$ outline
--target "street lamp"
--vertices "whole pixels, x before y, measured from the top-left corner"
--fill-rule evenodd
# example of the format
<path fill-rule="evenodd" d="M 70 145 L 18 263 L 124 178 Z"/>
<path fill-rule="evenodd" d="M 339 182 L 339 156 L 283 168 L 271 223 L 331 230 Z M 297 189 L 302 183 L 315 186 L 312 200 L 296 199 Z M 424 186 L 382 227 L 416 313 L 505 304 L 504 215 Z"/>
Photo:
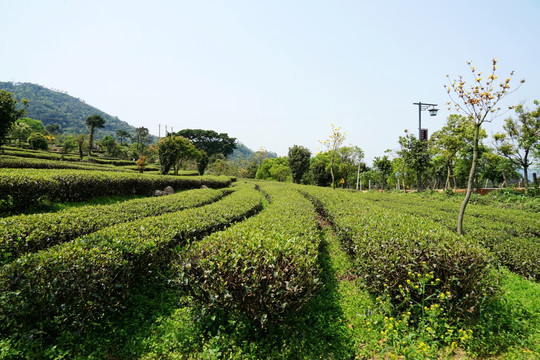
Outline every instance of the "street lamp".
<path fill-rule="evenodd" d="M 421 124 L 421 112 L 427 110 L 428 110 L 430 116 L 436 116 L 438 109 L 436 108 L 437 104 L 433 104 L 418 102 L 420 103 L 413 103 L 413 105 L 418 105 L 419 113 L 419 135 L 418 139 L 421 141 L 427 141 L 427 129 L 422 129 Z"/>

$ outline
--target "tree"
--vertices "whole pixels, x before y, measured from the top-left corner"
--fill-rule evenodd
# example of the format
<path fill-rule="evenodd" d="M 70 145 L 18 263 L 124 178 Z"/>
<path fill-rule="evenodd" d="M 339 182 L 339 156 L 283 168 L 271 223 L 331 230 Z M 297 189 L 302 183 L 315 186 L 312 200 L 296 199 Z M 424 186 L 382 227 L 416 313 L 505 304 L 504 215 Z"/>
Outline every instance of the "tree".
<path fill-rule="evenodd" d="M 430 165 L 430 156 L 428 150 L 427 142 L 418 140 L 415 136 L 408 134 L 405 136 L 400 136 L 399 141 L 401 149 L 398 153 L 403 159 L 406 166 L 416 172 L 417 176 L 417 186 L 418 192 L 422 192 L 422 181 L 421 183 L 422 174 L 427 170 Z"/>
<path fill-rule="evenodd" d="M 140 128 L 136 128 L 134 140 L 137 145 L 136 147 L 138 155 L 139 158 L 144 151 L 144 148 L 149 141 L 149 129 L 144 127 L 138 127 Z"/>
<path fill-rule="evenodd" d="M 188 139 L 197 149 L 205 152 L 208 158 L 215 154 L 222 154 L 226 157 L 232 154 L 237 147 L 236 138 L 231 138 L 225 133 L 218 133 L 212 130 L 192 129 L 183 129 L 175 134 Z M 205 164 L 205 158 L 201 157 L 198 164 L 199 171 L 203 174 L 205 170 L 207 163 Z"/>
<path fill-rule="evenodd" d="M 283 182 L 285 182 L 291 173 L 290 169 L 288 165 L 288 160 L 284 157 L 279 157 L 277 158 L 268 158 L 263 160 L 261 165 L 258 169 L 255 178 L 262 180 L 273 180 Z"/>
<path fill-rule="evenodd" d="M 118 137 L 120 144 L 121 147 L 123 144 L 124 139 L 126 139 L 130 137 L 130 133 L 129 132 L 125 130 L 120 129 L 116 131 L 116 136 Z"/>
<path fill-rule="evenodd" d="M 47 150 L 48 148 L 48 142 L 44 135 L 38 132 L 35 132 L 31 133 L 27 140 L 27 141 L 30 145 L 32 149 L 38 150 Z"/>
<path fill-rule="evenodd" d="M 26 141 L 32 132 L 32 128 L 26 123 L 21 122 L 17 122 L 12 126 L 11 133 L 11 137 L 17 139 L 18 141 L 18 146 L 22 148 L 22 141 Z"/>
<path fill-rule="evenodd" d="M 381 157 L 375 157 L 373 164 L 373 166 L 376 170 L 380 172 L 382 179 L 382 185 L 385 190 L 387 187 L 387 180 L 390 173 L 392 169 L 392 164 L 387 155 L 385 155 Z"/>
<path fill-rule="evenodd" d="M 461 115 L 453 114 L 448 117 L 445 125 L 439 130 L 433 133 L 429 141 L 429 142 L 434 153 L 442 155 L 444 159 L 447 173 L 446 177 L 445 190 L 451 187 L 450 181 L 453 173 L 453 169 L 457 156 L 458 152 L 473 141 L 474 128 L 468 118 Z M 480 138 L 487 136 L 483 130 L 480 132 Z"/>
<path fill-rule="evenodd" d="M 89 140 L 88 145 L 88 153 L 90 157 L 93 148 L 94 134 L 96 128 L 103 128 L 105 123 L 105 119 L 101 116 L 97 114 L 96 114 L 89 116 L 86 120 L 86 124 L 90 130 Z"/>
<path fill-rule="evenodd" d="M 30 126 L 32 130 L 32 132 L 35 132 L 44 134 L 45 132 L 45 128 L 42 122 L 42 121 L 34 119 L 27 117 L 25 117 L 18 120 L 17 119 L 17 123 L 24 123 Z"/>
<path fill-rule="evenodd" d="M 80 158 L 80 160 L 82 160 L 84 156 L 84 153 L 85 147 L 87 144 L 86 140 L 86 136 L 82 134 L 75 136 L 75 139 L 77 146 Z"/>
<path fill-rule="evenodd" d="M 24 108 L 20 109 L 17 109 L 17 100 L 13 96 L 13 94 L 3 90 L 0 90 L 0 148 L 4 143 L 6 138 L 12 126 L 16 120 L 27 114 L 25 109 L 28 103 L 25 99 L 22 101 Z"/>
<path fill-rule="evenodd" d="M 337 152 L 345 140 L 346 136 L 345 132 L 341 132 L 341 127 L 337 127 L 333 124 L 331 124 L 332 129 L 332 133 L 327 140 L 319 141 L 329 150 L 330 154 L 330 172 L 332 181 L 331 184 L 333 189 L 335 189 L 335 185 L 334 166 L 336 160 Z"/>
<path fill-rule="evenodd" d="M 112 136 L 108 135 L 104 137 L 103 137 L 101 141 L 100 140 L 101 145 L 105 148 L 107 155 L 112 156 L 117 156 L 118 154 L 118 145 L 116 141 Z"/>
<path fill-rule="evenodd" d="M 515 112 L 519 115 L 517 120 L 510 118 L 506 119 L 504 126 L 505 133 L 498 133 L 494 136 L 497 152 L 501 155 L 509 159 L 514 163 L 523 169 L 525 182 L 524 183 L 525 187 L 528 188 L 528 169 L 533 163 L 531 156 L 534 149 L 540 146 L 540 103 L 535 100 L 535 105 L 537 105 L 537 109 L 533 111 L 525 111 L 522 105 L 516 106 Z"/>
<path fill-rule="evenodd" d="M 300 183 L 301 180 L 305 173 L 309 170 L 311 154 L 310 150 L 302 146 L 295 145 L 289 149 L 288 154 L 288 161 L 291 172 L 293 183 Z"/>
<path fill-rule="evenodd" d="M 177 175 L 182 162 L 193 160 L 197 160 L 201 155 L 199 151 L 195 147 L 189 140 L 180 136 L 168 136 L 161 139 L 158 143 L 158 148 L 161 174 L 167 174 L 173 167 L 174 174 Z"/>
<path fill-rule="evenodd" d="M 52 124 L 48 124 L 45 128 L 46 131 L 51 134 L 60 134 L 61 132 L 61 128 L 59 124 L 57 123 L 50 123 Z"/>
<path fill-rule="evenodd" d="M 473 140 L 473 156 L 467 184 L 467 191 L 459 212 L 457 230 L 458 234 L 463 234 L 463 229 L 462 227 L 465 210 L 471 196 L 473 184 L 478 158 L 478 145 L 480 130 L 484 122 L 490 122 L 500 113 L 499 102 L 509 94 L 510 82 L 514 72 L 512 71 L 507 79 L 498 85 L 498 90 L 495 91 L 497 75 L 495 74 L 497 67 L 497 60 L 493 58 L 491 72 L 486 81 L 482 82 L 482 73 L 477 71 L 477 69 L 468 62 L 474 81 L 469 89 L 465 89 L 466 82 L 461 75 L 457 80 L 450 81 L 450 85 L 445 85 L 451 100 L 447 103 L 448 107 L 452 104 L 455 110 L 466 115 L 470 123 L 474 125 Z"/>
<path fill-rule="evenodd" d="M 67 136 L 64 140 L 62 150 L 62 154 L 67 154 L 77 148 L 77 142 L 73 136 Z"/>

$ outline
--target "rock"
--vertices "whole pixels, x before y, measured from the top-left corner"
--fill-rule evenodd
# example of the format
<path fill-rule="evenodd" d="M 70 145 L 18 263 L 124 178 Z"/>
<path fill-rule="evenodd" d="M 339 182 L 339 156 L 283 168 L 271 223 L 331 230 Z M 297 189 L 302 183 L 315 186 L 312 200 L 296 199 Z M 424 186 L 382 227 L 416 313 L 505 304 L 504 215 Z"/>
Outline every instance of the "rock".
<path fill-rule="evenodd" d="M 209 189 L 208 188 L 206 185 L 202 185 L 201 188 L 205 189 Z"/>
<path fill-rule="evenodd" d="M 155 196 L 159 196 L 166 195 L 166 193 L 160 190 L 155 190 L 153 195 Z"/>
<path fill-rule="evenodd" d="M 168 186 L 164 188 L 163 192 L 167 195 L 175 194 L 174 193 L 174 189 L 170 186 Z"/>

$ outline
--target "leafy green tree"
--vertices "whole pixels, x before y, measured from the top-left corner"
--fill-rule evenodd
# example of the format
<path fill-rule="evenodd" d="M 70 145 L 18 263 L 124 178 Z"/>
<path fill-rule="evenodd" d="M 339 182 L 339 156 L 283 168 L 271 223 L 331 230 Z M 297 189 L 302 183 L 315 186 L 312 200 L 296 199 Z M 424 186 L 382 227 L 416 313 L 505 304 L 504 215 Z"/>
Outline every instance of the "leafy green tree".
<path fill-rule="evenodd" d="M 519 178 L 519 173 L 516 171 L 517 165 L 509 159 L 499 155 L 492 149 L 488 148 L 481 154 L 481 156 L 479 163 L 479 176 L 481 181 L 491 181 L 495 187 L 495 183 L 501 183 L 506 186 L 508 185 L 508 178 Z"/>
<path fill-rule="evenodd" d="M 375 157 L 373 164 L 374 169 L 378 171 L 381 175 L 382 183 L 383 188 L 386 189 L 387 187 L 387 181 L 392 169 L 392 164 L 387 155 L 385 155 L 381 157 Z"/>
<path fill-rule="evenodd" d="M 67 154 L 71 152 L 77 148 L 77 142 L 73 136 L 67 136 L 64 140 L 62 145 L 62 154 Z"/>
<path fill-rule="evenodd" d="M 17 139 L 19 148 L 20 147 L 22 147 L 22 141 L 26 141 L 32 132 L 32 128 L 26 123 L 20 122 L 16 122 L 12 127 L 10 134 L 11 134 L 11 137 Z"/>
<path fill-rule="evenodd" d="M 175 134 L 188 139 L 199 151 L 203 151 L 207 156 L 201 156 L 197 164 L 199 172 L 203 175 L 208 163 L 208 159 L 216 154 L 222 154 L 226 157 L 232 154 L 237 147 L 236 138 L 231 138 L 225 133 L 218 133 L 212 130 L 192 129 L 183 129 Z"/>
<path fill-rule="evenodd" d="M 218 133 L 212 130 L 192 129 L 185 129 L 175 133 L 188 139 L 198 150 L 204 150 L 209 157 L 215 154 L 221 153 L 226 157 L 233 153 L 237 146 L 236 143 L 236 138 L 231 138 L 225 133 Z"/>
<path fill-rule="evenodd" d="M 84 151 L 86 147 L 88 144 L 86 140 L 86 136 L 82 134 L 75 136 L 75 139 L 77 146 L 80 158 L 80 160 L 82 160 L 84 156 Z"/>
<path fill-rule="evenodd" d="M 63 131 L 61 131 L 61 126 L 57 123 L 52 123 L 45 126 L 45 129 L 48 133 L 53 134 L 59 134 Z"/>
<path fill-rule="evenodd" d="M 285 182 L 291 174 L 290 169 L 288 165 L 288 161 L 286 157 L 279 157 L 267 159 L 269 158 L 263 160 L 261 165 L 257 171 L 255 178 L 262 180 L 272 180 L 276 181 Z"/>
<path fill-rule="evenodd" d="M 23 109 L 17 109 L 17 100 L 13 96 L 13 94 L 3 90 L 0 90 L 0 148 L 4 143 L 6 138 L 14 122 L 26 114 L 26 110 L 25 109 L 28 103 L 26 100 L 22 100 L 24 107 Z"/>
<path fill-rule="evenodd" d="M 467 145 L 472 143 L 474 136 L 474 128 L 468 118 L 461 115 L 453 114 L 448 117 L 445 125 L 439 130 L 433 133 L 429 141 L 429 144 L 434 154 L 439 154 L 444 158 L 447 172 L 446 176 L 445 189 L 450 188 L 453 170 L 459 151 Z M 487 136 L 484 130 L 482 129 L 479 134 L 480 139 Z"/>
<path fill-rule="evenodd" d="M 107 155 L 112 156 L 118 156 L 119 150 L 118 148 L 119 146 L 115 139 L 112 136 L 108 135 L 104 137 L 103 137 L 101 141 L 100 142 L 101 146 L 105 148 L 106 152 Z"/>
<path fill-rule="evenodd" d="M 430 164 L 430 156 L 428 150 L 427 142 L 418 140 L 416 137 L 410 134 L 406 134 L 406 136 L 400 136 L 399 141 L 401 149 L 398 153 L 403 159 L 406 166 L 416 172 L 417 176 L 417 184 L 418 192 L 422 192 L 422 175 L 428 168 Z"/>
<path fill-rule="evenodd" d="M 31 133 L 27 140 L 27 141 L 30 145 L 32 149 L 38 150 L 47 150 L 48 148 L 48 142 L 44 135 L 38 132 L 35 132 Z"/>
<path fill-rule="evenodd" d="M 116 136 L 117 136 L 120 143 L 120 147 L 121 146 L 125 144 L 123 143 L 125 139 L 129 139 L 130 138 L 130 134 L 129 132 L 125 130 L 120 129 L 116 131 Z"/>
<path fill-rule="evenodd" d="M 150 140 L 150 138 L 149 129 L 144 127 L 138 127 L 140 128 L 136 128 L 135 132 L 134 141 L 137 145 L 136 147 L 137 151 L 136 157 L 140 157 L 143 153 L 146 146 Z"/>
<path fill-rule="evenodd" d="M 522 105 L 517 106 L 515 111 L 518 115 L 518 119 L 509 118 L 505 120 L 504 129 L 506 133 L 497 133 L 494 137 L 496 144 L 496 148 L 499 154 L 505 157 L 523 169 L 524 175 L 525 187 L 528 188 L 528 169 L 533 163 L 531 155 L 536 148 L 540 147 L 540 103 L 535 100 L 535 105 L 537 105 L 537 109 L 533 111 L 526 111 Z"/>
<path fill-rule="evenodd" d="M 27 117 L 25 117 L 18 120 L 17 123 L 24 123 L 30 126 L 32 130 L 32 132 L 35 132 L 44 134 L 45 132 L 45 128 L 42 122 L 42 121 L 34 119 Z"/>
<path fill-rule="evenodd" d="M 289 149 L 288 154 L 288 161 L 291 172 L 293 183 L 300 183 L 301 180 L 305 173 L 309 170 L 311 154 L 310 150 L 302 146 L 295 145 Z"/>
<path fill-rule="evenodd" d="M 189 140 L 181 136 L 168 136 L 161 139 L 158 143 L 158 147 L 160 166 L 160 170 L 162 174 L 167 174 L 172 167 L 176 176 L 182 163 L 191 160 L 198 160 L 201 156 L 200 152 L 195 147 Z"/>
<path fill-rule="evenodd" d="M 329 153 L 318 153 L 315 157 L 311 159 L 311 165 L 310 167 L 311 177 L 315 185 L 320 186 L 327 186 L 331 185 L 332 179 L 329 169 L 330 162 Z"/>
<path fill-rule="evenodd" d="M 98 128 L 103 128 L 105 123 L 105 119 L 101 116 L 97 114 L 96 114 L 89 116 L 86 120 L 86 124 L 90 130 L 90 132 L 88 144 L 88 152 L 89 156 L 91 156 L 93 145 L 95 129 Z"/>

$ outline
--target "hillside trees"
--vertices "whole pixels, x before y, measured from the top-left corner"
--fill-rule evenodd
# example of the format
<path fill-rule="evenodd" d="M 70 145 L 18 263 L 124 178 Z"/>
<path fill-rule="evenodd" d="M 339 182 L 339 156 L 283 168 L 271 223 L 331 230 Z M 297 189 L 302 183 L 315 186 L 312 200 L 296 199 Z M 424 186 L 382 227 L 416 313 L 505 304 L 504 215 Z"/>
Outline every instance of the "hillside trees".
<path fill-rule="evenodd" d="M 116 131 L 116 135 L 118 138 L 120 145 L 120 146 L 124 145 L 124 140 L 130 138 L 130 134 L 128 131 L 121 129 L 120 129 Z"/>
<path fill-rule="evenodd" d="M 536 100 L 534 105 L 537 105 L 537 109 L 533 111 L 526 111 L 521 104 L 514 109 L 518 116 L 518 119 L 509 118 L 505 120 L 504 129 L 506 133 L 498 133 L 494 136 L 496 148 L 499 154 L 507 158 L 514 163 L 522 168 L 524 173 L 524 185 L 528 188 L 528 169 L 533 163 L 531 156 L 535 148 L 540 148 L 540 103 Z"/>
<path fill-rule="evenodd" d="M 6 137 L 15 121 L 20 118 L 26 114 L 26 110 L 25 109 L 28 103 L 25 99 L 22 101 L 24 108 L 17 108 L 17 100 L 13 96 L 13 94 L 3 90 L 0 90 L 0 147 L 4 144 Z"/>
<path fill-rule="evenodd" d="M 467 90 L 465 87 L 466 81 L 460 76 L 445 86 L 450 97 L 451 101 L 447 103 L 449 107 L 452 104 L 455 110 L 467 116 L 467 118 L 474 127 L 473 138 L 473 154 L 467 187 L 466 195 L 461 206 L 458 218 L 457 232 L 463 235 L 463 229 L 462 227 L 465 210 L 472 193 L 473 182 L 476 170 L 478 155 L 478 143 L 480 130 L 484 122 L 491 122 L 498 114 L 500 110 L 498 106 L 499 102 L 509 94 L 510 82 L 514 72 L 512 71 L 506 80 L 498 84 L 498 90 L 494 90 L 497 85 L 495 82 L 498 77 L 495 73 L 497 68 L 497 60 L 493 58 L 491 73 L 483 83 L 482 80 L 482 73 L 468 62 L 474 81 Z M 521 79 L 521 84 L 525 81 Z"/>
<path fill-rule="evenodd" d="M 32 128 L 26 123 L 20 122 L 16 122 L 12 127 L 11 131 L 10 133 L 12 138 L 16 139 L 19 147 L 22 147 L 22 142 L 27 140 L 30 135 L 32 132 Z"/>
<path fill-rule="evenodd" d="M 301 180 L 305 173 L 309 170 L 311 154 L 310 150 L 302 146 L 295 145 L 289 149 L 288 154 L 288 159 L 289 165 L 291 172 L 293 183 L 300 183 Z"/>
<path fill-rule="evenodd" d="M 95 129 L 98 128 L 103 128 L 105 123 L 105 119 L 101 116 L 97 114 L 96 114 L 89 116 L 86 120 L 86 124 L 88 127 L 90 131 L 88 146 L 88 153 L 90 157 L 92 154 L 93 145 Z"/>

